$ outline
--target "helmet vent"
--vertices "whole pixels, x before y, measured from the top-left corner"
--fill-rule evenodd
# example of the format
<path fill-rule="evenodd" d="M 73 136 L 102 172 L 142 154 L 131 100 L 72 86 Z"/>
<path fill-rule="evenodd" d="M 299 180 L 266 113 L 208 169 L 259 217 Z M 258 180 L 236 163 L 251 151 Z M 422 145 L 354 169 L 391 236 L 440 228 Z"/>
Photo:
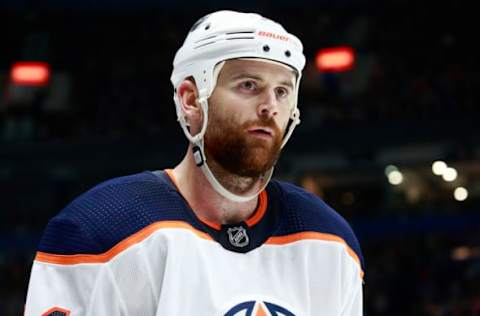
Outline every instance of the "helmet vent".
<path fill-rule="evenodd" d="M 254 39 L 254 32 L 252 31 L 240 31 L 236 32 L 229 32 L 225 33 L 226 37 L 224 38 L 227 40 L 246 39 Z"/>
<path fill-rule="evenodd" d="M 229 35 L 244 34 L 254 34 L 254 31 L 239 31 L 237 32 L 227 32 L 224 34 Z"/>
<path fill-rule="evenodd" d="M 218 36 L 216 35 L 210 35 L 212 36 L 208 36 L 200 39 L 194 42 L 196 44 L 207 40 L 212 39 Z"/>
<path fill-rule="evenodd" d="M 194 49 L 197 49 L 208 45 L 216 43 L 214 42 L 216 41 L 211 41 L 209 42 L 203 43 L 194 47 Z"/>
<path fill-rule="evenodd" d="M 231 40 L 246 39 L 254 39 L 254 37 L 229 37 L 231 38 L 226 38 L 226 40 Z"/>

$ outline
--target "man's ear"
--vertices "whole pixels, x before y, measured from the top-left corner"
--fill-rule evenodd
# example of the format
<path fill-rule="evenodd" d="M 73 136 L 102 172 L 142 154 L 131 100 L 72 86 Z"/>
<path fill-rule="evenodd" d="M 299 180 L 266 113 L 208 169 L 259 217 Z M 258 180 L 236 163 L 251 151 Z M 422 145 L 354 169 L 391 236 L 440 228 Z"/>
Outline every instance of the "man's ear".
<path fill-rule="evenodd" d="M 186 79 L 178 86 L 177 91 L 179 100 L 181 104 L 182 111 L 189 126 L 190 126 L 191 132 L 196 133 L 197 126 L 201 124 L 202 118 L 202 111 L 200 105 L 197 101 L 198 97 L 198 91 L 196 85 L 193 80 Z"/>

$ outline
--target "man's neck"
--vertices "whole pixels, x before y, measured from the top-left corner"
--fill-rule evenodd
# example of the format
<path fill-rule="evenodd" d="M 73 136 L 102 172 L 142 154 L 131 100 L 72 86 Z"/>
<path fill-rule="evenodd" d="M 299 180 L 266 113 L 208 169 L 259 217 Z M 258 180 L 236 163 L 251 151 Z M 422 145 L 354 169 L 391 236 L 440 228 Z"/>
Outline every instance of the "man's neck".
<path fill-rule="evenodd" d="M 234 202 L 227 199 L 215 191 L 199 167 L 197 168 L 190 149 L 182 162 L 173 169 L 173 175 L 180 192 L 187 201 L 194 212 L 199 218 L 219 224 L 237 223 L 248 219 L 254 212 L 257 206 L 258 201 L 258 197 L 246 202 Z M 219 171 L 218 166 L 214 166 L 211 169 L 217 179 L 222 185 L 233 193 L 244 195 L 254 194 L 259 189 L 261 180 L 260 179 L 244 178 L 233 175 L 223 171 Z"/>

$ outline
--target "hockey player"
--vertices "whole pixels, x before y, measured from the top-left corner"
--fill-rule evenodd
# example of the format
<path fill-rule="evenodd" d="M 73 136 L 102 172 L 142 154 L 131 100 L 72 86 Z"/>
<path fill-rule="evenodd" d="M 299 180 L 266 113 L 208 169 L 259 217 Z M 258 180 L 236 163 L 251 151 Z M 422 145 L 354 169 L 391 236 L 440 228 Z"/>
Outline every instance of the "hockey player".
<path fill-rule="evenodd" d="M 190 144 L 184 159 L 173 169 L 141 173 L 111 180 L 97 186 L 80 196 L 49 222 L 40 244 L 32 269 L 24 315 L 189 315 L 293 315 L 362 316 L 362 292 L 363 260 L 356 237 L 345 220 L 317 197 L 291 184 L 269 179 L 281 150 L 300 121 L 297 99 L 301 75 L 305 62 L 301 41 L 277 23 L 258 15 L 220 10 L 196 22 L 175 57 L 171 79 L 174 87 L 174 100 L 179 121 Z"/>

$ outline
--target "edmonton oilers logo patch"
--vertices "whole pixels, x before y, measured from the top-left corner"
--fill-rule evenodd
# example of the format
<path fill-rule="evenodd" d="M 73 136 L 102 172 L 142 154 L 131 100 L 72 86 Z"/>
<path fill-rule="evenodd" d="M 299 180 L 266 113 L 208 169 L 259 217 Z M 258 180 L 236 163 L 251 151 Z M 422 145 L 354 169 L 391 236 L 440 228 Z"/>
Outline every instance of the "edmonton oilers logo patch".
<path fill-rule="evenodd" d="M 228 233 L 229 241 L 233 246 L 241 248 L 247 246 L 249 243 L 249 238 L 247 234 L 247 232 L 245 228 L 241 226 L 237 226 L 239 227 L 228 228 L 227 233 Z"/>
<path fill-rule="evenodd" d="M 224 316 L 296 316 L 292 312 L 281 306 L 271 303 L 263 301 L 249 301 L 238 304 L 229 310 Z"/>

